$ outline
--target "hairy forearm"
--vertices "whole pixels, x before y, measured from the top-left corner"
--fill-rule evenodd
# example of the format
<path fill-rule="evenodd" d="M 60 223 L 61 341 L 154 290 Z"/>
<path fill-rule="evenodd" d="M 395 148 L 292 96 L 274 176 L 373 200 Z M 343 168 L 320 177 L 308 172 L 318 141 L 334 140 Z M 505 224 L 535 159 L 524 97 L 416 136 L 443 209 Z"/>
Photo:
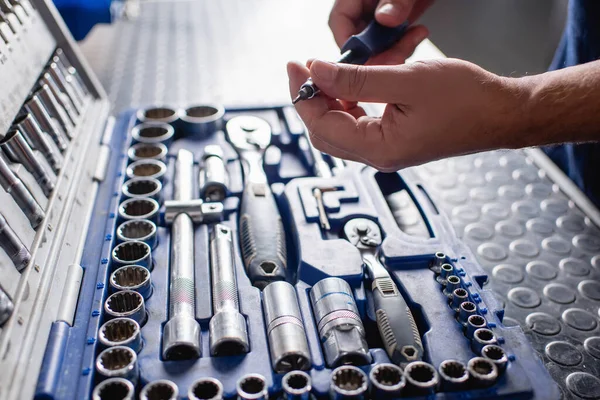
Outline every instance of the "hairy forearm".
<path fill-rule="evenodd" d="M 600 61 L 590 63 L 533 76 L 515 79 L 513 83 L 517 85 L 518 110 L 514 111 L 518 114 L 520 133 L 514 132 L 519 136 L 515 138 L 516 147 L 520 147 L 569 142 L 579 142 L 600 141 Z"/>

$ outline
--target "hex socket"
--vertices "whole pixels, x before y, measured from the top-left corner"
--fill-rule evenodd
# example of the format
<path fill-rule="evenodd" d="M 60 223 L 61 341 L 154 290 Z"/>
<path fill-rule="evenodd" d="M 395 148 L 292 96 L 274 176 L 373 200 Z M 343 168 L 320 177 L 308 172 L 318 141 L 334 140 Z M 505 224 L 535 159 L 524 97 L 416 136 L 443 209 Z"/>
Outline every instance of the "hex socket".
<path fill-rule="evenodd" d="M 134 385 L 129 381 L 123 378 L 109 378 L 99 383 L 94 389 L 92 395 L 92 400 L 133 400 L 135 393 Z"/>
<path fill-rule="evenodd" d="M 104 309 L 107 315 L 113 318 L 126 317 L 136 321 L 140 326 L 143 325 L 146 320 L 146 316 L 145 303 L 142 295 L 137 292 L 129 290 L 117 292 L 109 296 L 105 302 Z"/>
<path fill-rule="evenodd" d="M 151 276 L 148 269 L 139 265 L 128 265 L 119 268 L 112 273 L 110 279 L 110 283 L 114 290 L 118 291 L 125 290 L 132 290 L 140 293 L 146 301 L 152 293 Z"/>
<path fill-rule="evenodd" d="M 455 289 L 459 288 L 461 283 L 461 281 L 459 277 L 455 275 L 451 275 L 445 280 L 447 281 L 441 282 L 446 285 L 443 291 L 446 296 L 450 298 Z"/>
<path fill-rule="evenodd" d="M 52 171 L 47 171 L 45 167 L 39 162 L 34 153 L 22 134 L 20 130 L 15 130 L 8 133 L 6 137 L 0 142 L 0 146 L 11 161 L 22 165 L 26 170 L 32 174 L 42 189 L 46 197 L 49 197 L 55 186 L 56 178 Z"/>
<path fill-rule="evenodd" d="M 365 399 L 368 394 L 368 377 L 362 370 L 354 366 L 347 365 L 336 368 L 332 371 L 330 385 L 330 397 L 335 400 Z"/>
<path fill-rule="evenodd" d="M 179 119 L 179 112 L 177 109 L 167 106 L 160 105 L 157 105 L 139 109 L 136 113 L 137 120 L 143 123 L 148 122 L 159 122 L 171 124 Z"/>
<path fill-rule="evenodd" d="M 228 192 L 228 182 L 229 180 L 223 153 L 221 147 L 217 145 L 210 145 L 205 147 L 202 159 L 203 165 L 200 171 L 199 178 L 200 197 L 206 201 L 219 202 L 224 200 Z"/>
<path fill-rule="evenodd" d="M 188 400 L 223 400 L 223 384 L 217 379 L 208 377 L 206 378 L 201 378 L 193 382 L 189 389 L 188 394 Z"/>
<path fill-rule="evenodd" d="M 132 136 L 135 141 L 139 143 L 153 144 L 162 143 L 168 146 L 172 140 L 174 135 L 174 130 L 172 126 L 168 124 L 157 122 L 139 124 L 132 129 Z"/>
<path fill-rule="evenodd" d="M 166 158 L 168 151 L 167 147 L 161 143 L 147 144 L 149 143 L 138 143 L 131 146 L 128 150 L 128 155 L 129 159 L 133 161 L 152 160 L 156 160 L 164 162 Z"/>
<path fill-rule="evenodd" d="M 495 363 L 488 359 L 481 357 L 475 357 L 468 361 L 468 369 L 470 377 L 470 382 L 476 387 L 488 387 L 494 384 L 498 377 L 498 370 Z"/>
<path fill-rule="evenodd" d="M 96 359 L 96 371 L 102 376 L 109 378 L 123 378 L 129 380 L 135 385 L 137 382 L 139 374 L 137 359 L 137 355 L 135 351 L 128 347 L 122 346 L 114 346 L 106 349 L 101 352 Z"/>
<path fill-rule="evenodd" d="M 371 363 L 371 358 L 365 338 L 365 331 L 350 286 L 343 279 L 331 277 L 322 280 L 313 286 L 310 293 L 311 303 L 317 323 L 319 333 L 327 365 L 333 367 L 343 364 L 361 365 Z"/>
<path fill-rule="evenodd" d="M 167 169 L 166 165 L 161 161 L 153 159 L 143 159 L 134 162 L 127 167 L 126 173 L 128 178 L 141 178 L 156 179 L 162 182 Z"/>
<path fill-rule="evenodd" d="M 464 389 L 469 379 L 469 374 L 466 366 L 461 362 L 457 360 L 444 360 L 439 367 L 439 375 L 441 379 L 443 388 L 448 391 L 459 390 Z"/>
<path fill-rule="evenodd" d="M 153 381 L 146 384 L 140 393 L 140 400 L 177 400 L 179 392 L 177 385 L 171 381 L 164 379 L 160 379 L 162 380 Z"/>
<path fill-rule="evenodd" d="M 133 219 L 122 223 L 117 229 L 117 239 L 122 242 L 131 241 L 140 241 L 146 243 L 151 249 L 155 248 L 158 242 L 156 225 L 151 221 L 144 219 Z"/>
<path fill-rule="evenodd" d="M 225 111 L 223 107 L 218 105 L 195 105 L 185 109 L 181 116 L 181 126 L 185 137 L 198 138 L 203 138 L 208 136 L 223 128 L 223 118 Z"/>
<path fill-rule="evenodd" d="M 100 327 L 98 337 L 101 344 L 107 347 L 122 346 L 129 347 L 137 353 L 141 350 L 142 346 L 141 333 L 141 329 L 138 323 L 134 320 L 130 318 L 115 318 L 106 322 Z"/>
<path fill-rule="evenodd" d="M 0 213 L 0 247 L 4 250 L 11 260 L 16 268 L 19 272 L 23 271 L 27 266 L 31 260 L 31 254 L 29 251 L 9 225 L 3 215 Z"/>
<path fill-rule="evenodd" d="M 398 398 L 406 383 L 404 378 L 403 371 L 401 368 L 394 364 L 388 363 L 382 363 L 374 366 L 371 370 L 369 376 L 371 384 L 371 395 L 373 399 L 386 398 Z"/>
<path fill-rule="evenodd" d="M 149 198 L 158 199 L 160 194 L 162 190 L 162 186 L 161 182 L 156 179 L 150 178 L 133 178 L 126 181 L 122 186 L 122 192 L 126 197 L 131 198 Z"/>
<path fill-rule="evenodd" d="M 481 328 L 487 328 L 487 323 L 486 319 L 482 316 L 477 314 L 475 314 L 468 317 L 466 326 L 465 335 L 467 338 L 472 339 L 475 331 Z"/>
<path fill-rule="evenodd" d="M 490 329 L 485 328 L 481 328 L 474 331 L 473 337 L 471 345 L 473 351 L 477 354 L 481 354 L 482 348 L 487 345 L 498 343 L 494 334 Z"/>
<path fill-rule="evenodd" d="M 439 278 L 443 281 L 445 280 L 454 273 L 454 268 L 451 264 L 447 263 L 445 263 L 441 265 L 440 270 L 440 274 Z"/>
<path fill-rule="evenodd" d="M 38 95 L 34 95 L 26 104 L 25 107 L 29 113 L 33 115 L 40 125 L 43 131 L 48 134 L 57 146 L 60 151 L 62 152 L 66 151 L 68 144 L 68 140 L 65 134 L 54 119 L 49 114 L 46 108 Z"/>
<path fill-rule="evenodd" d="M 475 314 L 477 310 L 475 303 L 469 301 L 465 301 L 460 304 L 459 308 L 458 321 L 464 325 L 466 325 L 467 321 L 470 316 Z M 455 291 L 458 290 L 457 288 Z"/>
<path fill-rule="evenodd" d="M 410 363 L 405 367 L 404 374 L 406 381 L 406 388 L 403 393 L 410 396 L 427 395 L 435 392 L 439 382 L 439 376 L 435 368 L 431 364 L 421 361 L 416 361 L 411 363 Z"/>
<path fill-rule="evenodd" d="M 508 364 L 508 358 L 503 348 L 497 345 L 487 345 L 482 348 L 481 353 L 482 357 L 487 359 L 493 362 L 496 366 L 499 374 L 503 373 L 505 371 Z"/>
<path fill-rule="evenodd" d="M 266 286 L 263 291 L 263 307 L 266 321 L 271 360 L 275 372 L 282 373 L 294 370 L 307 370 L 311 368 L 311 359 L 305 329 L 300 310 L 298 301 L 294 287 L 285 281 L 277 281 Z"/>
<path fill-rule="evenodd" d="M 300 371 L 289 371 L 282 379 L 282 386 L 284 394 L 284 398 L 287 400 L 309 400 L 311 396 L 312 385 L 310 376 L 306 372 Z"/>
<path fill-rule="evenodd" d="M 119 205 L 119 215 L 123 220 L 136 219 L 146 219 L 151 221 L 156 224 L 158 221 L 159 205 L 157 201 L 153 199 L 143 198 L 132 198 L 124 201 Z"/>
<path fill-rule="evenodd" d="M 251 400 L 268 399 L 268 389 L 265 377 L 259 374 L 254 373 L 252 374 L 248 374 L 243 376 L 237 381 L 236 388 L 238 399 L 243 400 Z"/>
<path fill-rule="evenodd" d="M 32 114 L 26 114 L 15 120 L 15 124 L 24 136 L 36 150 L 40 151 L 46 158 L 48 162 L 55 174 L 58 174 L 62 166 L 63 160 L 62 156 L 58 150 L 50 141 L 46 134 L 42 130 L 39 124 L 34 118 Z"/>
<path fill-rule="evenodd" d="M 440 273 L 440 269 L 442 264 L 446 263 L 446 254 L 442 252 L 436 252 L 430 264 L 430 269 L 434 271 L 434 273 L 438 274 Z"/>
<path fill-rule="evenodd" d="M 114 266 L 138 265 L 152 271 L 153 266 L 152 264 L 151 249 L 149 245 L 141 241 L 129 241 L 118 244 L 112 251 L 112 258 Z"/>

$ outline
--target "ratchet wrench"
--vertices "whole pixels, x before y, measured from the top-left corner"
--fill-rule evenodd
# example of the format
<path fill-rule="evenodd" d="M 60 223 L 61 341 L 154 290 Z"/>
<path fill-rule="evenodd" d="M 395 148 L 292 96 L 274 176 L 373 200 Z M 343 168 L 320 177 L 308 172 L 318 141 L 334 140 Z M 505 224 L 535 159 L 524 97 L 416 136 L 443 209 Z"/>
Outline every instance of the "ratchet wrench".
<path fill-rule="evenodd" d="M 405 364 L 422 358 L 423 348 L 419 333 L 410 309 L 384 265 L 380 262 L 379 253 L 379 248 L 382 242 L 382 233 L 378 224 L 371 220 L 363 218 L 356 218 L 347 222 L 344 227 L 344 233 L 347 239 L 351 243 L 360 251 L 367 274 L 372 282 L 371 287 L 377 325 L 388 355 L 395 364 Z"/>

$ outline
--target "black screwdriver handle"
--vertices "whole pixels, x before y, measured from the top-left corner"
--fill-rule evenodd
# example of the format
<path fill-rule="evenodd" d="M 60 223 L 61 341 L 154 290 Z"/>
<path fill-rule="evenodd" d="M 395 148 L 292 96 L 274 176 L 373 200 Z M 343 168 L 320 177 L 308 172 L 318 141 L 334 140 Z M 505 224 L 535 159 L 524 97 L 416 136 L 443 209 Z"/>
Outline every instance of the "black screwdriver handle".
<path fill-rule="evenodd" d="M 411 312 L 406 302 L 392 279 L 388 277 L 375 279 L 372 284 L 372 289 L 375 312 L 378 327 L 387 352 L 392 361 L 398 365 L 404 364 L 421 359 L 423 354 L 423 346 L 421 341 L 419 332 Z"/>
<path fill-rule="evenodd" d="M 253 285 L 262 289 L 270 282 L 286 279 L 286 248 L 285 235 L 279 211 L 272 192 L 268 184 L 249 181 L 246 186 L 242 195 L 240 217 L 240 239 L 243 259 L 247 274 Z"/>

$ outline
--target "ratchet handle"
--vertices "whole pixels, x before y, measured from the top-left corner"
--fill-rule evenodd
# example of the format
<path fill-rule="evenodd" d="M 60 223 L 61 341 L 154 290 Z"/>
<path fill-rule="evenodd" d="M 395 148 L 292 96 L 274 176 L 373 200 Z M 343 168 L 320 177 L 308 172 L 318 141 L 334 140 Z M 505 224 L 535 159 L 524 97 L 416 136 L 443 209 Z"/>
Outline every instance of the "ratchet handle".
<path fill-rule="evenodd" d="M 423 347 L 417 327 L 409 307 L 391 278 L 386 278 L 379 278 L 374 280 L 372 286 L 373 299 L 377 324 L 388 355 L 394 363 L 399 365 L 422 359 Z"/>
<path fill-rule="evenodd" d="M 267 183 L 248 182 L 242 195 L 240 217 L 240 239 L 243 259 L 247 274 L 254 286 L 262 288 L 272 281 L 286 280 L 286 261 L 287 257 L 285 235 L 279 211 L 272 192 Z"/>

